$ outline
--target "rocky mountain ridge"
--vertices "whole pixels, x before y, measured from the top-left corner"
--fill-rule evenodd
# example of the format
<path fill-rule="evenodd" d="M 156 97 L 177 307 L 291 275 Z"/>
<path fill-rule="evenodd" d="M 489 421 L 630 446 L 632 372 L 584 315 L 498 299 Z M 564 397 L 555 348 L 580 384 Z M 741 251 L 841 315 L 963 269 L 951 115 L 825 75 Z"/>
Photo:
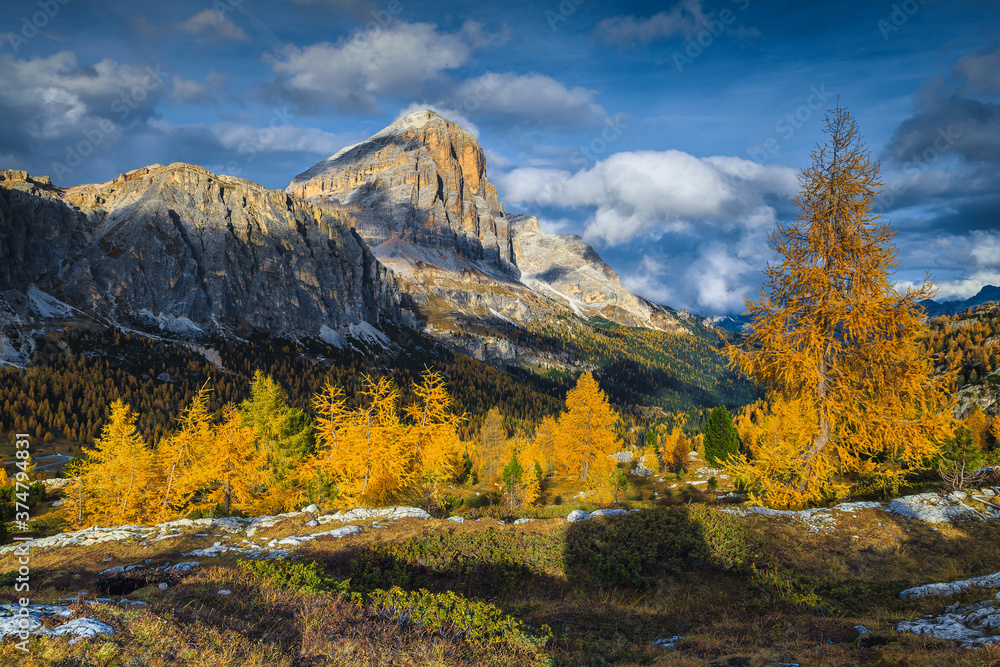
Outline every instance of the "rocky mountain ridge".
<path fill-rule="evenodd" d="M 356 220 L 356 228 L 373 248 L 395 235 L 406 241 L 429 247 L 445 247 L 470 260 L 482 260 L 503 273 L 518 276 L 513 264 L 510 227 L 497 196 L 496 188 L 486 179 L 486 155 L 472 134 L 430 111 L 424 110 L 405 116 L 363 142 L 347 147 L 294 178 L 286 190 L 292 195 L 318 203 L 349 208 Z"/>
<path fill-rule="evenodd" d="M 992 302 L 1000 302 L 1000 287 L 986 284 L 976 295 L 964 300 L 952 300 L 940 302 L 930 299 L 919 302 L 929 317 L 944 315 L 956 315 L 976 306 Z"/>
<path fill-rule="evenodd" d="M 398 276 L 402 291 L 413 298 L 419 318 L 440 329 L 454 328 L 448 321 L 456 314 L 483 318 L 502 317 L 525 325 L 565 315 L 600 316 L 622 324 L 686 333 L 689 327 L 669 309 L 637 297 L 622 286 L 616 273 L 579 236 L 544 233 L 533 216 L 505 214 L 494 186 L 487 180 L 485 153 L 474 136 L 457 125 L 426 109 L 405 116 L 365 141 L 342 150 L 294 178 L 285 191 L 322 206 L 350 213 L 358 231 L 372 246 L 376 256 Z"/>
<path fill-rule="evenodd" d="M 19 171 L 0 171 L 0 312 L 9 331 L 41 317 L 82 317 L 117 326 L 164 330 L 181 334 L 265 332 L 292 336 L 331 337 L 338 330 L 401 317 L 397 283 L 342 216 L 276 190 L 269 190 L 251 181 L 213 174 L 200 166 L 179 163 L 140 168 L 105 183 L 59 188 Z M 6 343 L 8 357 L 14 345 L 9 332 Z"/>

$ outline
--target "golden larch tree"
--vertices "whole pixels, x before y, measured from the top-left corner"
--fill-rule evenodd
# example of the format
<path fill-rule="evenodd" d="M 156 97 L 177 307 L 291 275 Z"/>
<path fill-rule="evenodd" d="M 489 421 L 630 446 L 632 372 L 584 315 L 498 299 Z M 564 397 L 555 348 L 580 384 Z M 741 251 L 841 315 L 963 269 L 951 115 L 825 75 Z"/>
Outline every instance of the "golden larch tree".
<path fill-rule="evenodd" d="M 444 378 L 439 372 L 424 370 L 420 383 L 414 385 L 413 390 L 417 400 L 406 407 L 405 412 L 411 424 L 408 440 L 412 447 L 410 465 L 421 494 L 432 501 L 436 501 L 441 483 L 455 478 L 461 465 L 463 448 L 457 429 L 465 419 L 465 415 L 457 415 L 452 412 L 452 399 L 447 390 Z"/>
<path fill-rule="evenodd" d="M 120 525 L 144 520 L 147 516 L 150 488 L 153 476 L 153 454 L 136 430 L 137 415 L 120 399 L 111 404 L 110 419 L 103 429 L 93 448 L 86 451 L 86 457 L 78 472 L 73 488 L 67 495 L 77 507 L 73 508 L 73 521 L 78 524 Z"/>
<path fill-rule="evenodd" d="M 555 439 L 558 426 L 555 416 L 545 416 L 535 430 L 534 438 L 527 448 L 526 458 L 533 463 L 537 462 L 542 469 L 543 473 L 547 473 L 554 468 L 554 455 Z"/>
<path fill-rule="evenodd" d="M 553 454 L 556 464 L 564 473 L 576 475 L 580 480 L 587 480 L 595 461 L 606 459 L 608 455 L 615 453 L 621 448 L 621 442 L 617 434 L 619 415 L 610 405 L 605 395 L 590 372 L 581 374 L 575 387 L 567 393 L 566 403 L 567 409 L 557 420 Z"/>
<path fill-rule="evenodd" d="M 934 294 L 930 282 L 898 293 L 889 279 L 896 262 L 890 226 L 870 210 L 880 188 L 879 165 L 872 161 L 851 115 L 839 108 L 827 115 L 827 143 L 814 149 L 811 166 L 802 174 L 798 220 L 787 224 L 780 223 L 769 239 L 780 261 L 767 267 L 759 300 L 746 299 L 751 328 L 742 348 L 728 347 L 732 365 L 766 388 L 770 399 L 770 417 L 748 445 L 752 455 L 739 457 L 730 468 L 762 502 L 793 506 L 843 494 L 858 483 L 872 489 L 896 490 L 907 473 L 923 465 L 936 450 L 935 440 L 949 429 L 946 389 L 951 377 L 934 374 L 932 360 L 922 354 L 923 315 L 917 302 Z"/>
<path fill-rule="evenodd" d="M 227 516 L 233 510 L 251 514 L 256 510 L 260 495 L 268 481 L 267 454 L 258 444 L 255 429 L 245 423 L 244 417 L 235 406 L 230 405 L 223 410 L 221 421 L 213 429 L 214 445 L 210 458 L 202 463 L 206 469 L 205 477 L 210 487 L 201 497 L 200 505 L 204 507 L 221 506 Z"/>
<path fill-rule="evenodd" d="M 321 445 L 319 450 L 304 466 L 314 474 L 327 476 L 336 487 L 338 504 L 349 505 L 360 501 L 379 503 L 392 499 L 415 479 L 410 457 L 414 449 L 409 429 L 401 422 L 399 412 L 399 392 L 392 381 L 384 376 L 377 380 L 365 375 L 360 395 L 362 406 L 354 410 L 348 410 L 336 390 L 328 386 L 317 400 L 328 406 L 318 419 L 318 429 Z"/>
<path fill-rule="evenodd" d="M 512 448 L 508 432 L 503 422 L 503 417 L 498 407 L 493 407 L 488 412 L 475 440 L 471 444 L 470 456 L 474 464 L 478 480 L 483 483 L 492 484 L 498 480 L 502 470 L 510 459 Z"/>
<path fill-rule="evenodd" d="M 208 408 L 208 396 L 210 391 L 206 385 L 193 398 L 191 403 L 182 413 L 179 419 L 179 430 L 161 442 L 156 452 L 156 461 L 159 469 L 158 492 L 155 511 L 157 519 L 161 521 L 171 520 L 188 507 L 197 492 L 211 482 L 213 471 L 210 462 L 214 456 L 215 435 L 212 415 Z"/>
<path fill-rule="evenodd" d="M 964 424 L 971 432 L 975 446 L 979 449 L 984 452 L 988 450 L 988 437 L 990 433 L 990 422 L 986 416 L 978 405 L 973 405 L 967 413 L 964 419 Z"/>

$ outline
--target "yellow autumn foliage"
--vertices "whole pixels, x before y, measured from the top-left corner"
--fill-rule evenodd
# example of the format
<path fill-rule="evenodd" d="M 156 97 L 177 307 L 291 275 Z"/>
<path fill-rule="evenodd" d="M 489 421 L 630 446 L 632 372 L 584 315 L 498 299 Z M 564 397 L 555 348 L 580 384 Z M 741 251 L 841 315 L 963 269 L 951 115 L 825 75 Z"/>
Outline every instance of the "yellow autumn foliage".
<path fill-rule="evenodd" d="M 759 425 L 751 456 L 742 455 L 731 466 L 762 503 L 799 507 L 838 493 L 846 484 L 893 492 L 909 472 L 922 466 L 937 450 L 936 440 L 952 428 L 947 390 L 952 376 L 936 374 L 919 341 L 925 330 L 918 301 L 934 294 L 930 283 L 898 293 L 889 277 L 896 262 L 890 227 L 869 210 L 880 189 L 878 164 L 872 162 L 851 116 L 840 108 L 827 117 L 828 144 L 813 151 L 813 165 L 803 173 L 797 221 L 780 224 L 769 240 L 780 261 L 768 267 L 759 300 L 746 300 L 752 323 L 743 348 L 728 347 L 732 366 L 761 384 L 768 392 L 769 406 Z"/>
<path fill-rule="evenodd" d="M 576 386 L 567 393 L 566 404 L 567 410 L 557 418 L 553 442 L 553 456 L 556 467 L 565 474 L 576 475 L 581 481 L 590 479 L 591 470 L 596 464 L 598 478 L 605 473 L 604 459 L 621 449 L 621 441 L 617 433 L 619 415 L 610 405 L 605 395 L 591 373 L 583 373 L 578 379 Z"/>

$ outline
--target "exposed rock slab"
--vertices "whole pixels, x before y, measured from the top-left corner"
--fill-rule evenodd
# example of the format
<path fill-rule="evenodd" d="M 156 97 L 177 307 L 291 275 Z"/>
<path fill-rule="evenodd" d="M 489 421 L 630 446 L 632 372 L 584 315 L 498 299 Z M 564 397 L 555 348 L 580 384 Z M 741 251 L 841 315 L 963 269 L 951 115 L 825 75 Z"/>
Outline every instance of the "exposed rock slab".
<path fill-rule="evenodd" d="M 978 588 L 985 589 L 1000 589 L 1000 571 L 993 574 L 946 583 L 932 583 L 904 590 L 900 594 L 900 598 L 914 600 L 934 597 L 951 596 Z"/>
<path fill-rule="evenodd" d="M 19 636 L 23 631 L 31 635 L 68 636 L 71 644 L 98 634 L 113 634 L 113 628 L 94 619 L 84 617 L 71 620 L 53 628 L 46 627 L 41 619 L 52 616 L 66 618 L 72 615 L 74 611 L 67 607 L 56 605 L 26 605 L 2 604 L 0 608 L 0 641 L 9 636 Z"/>

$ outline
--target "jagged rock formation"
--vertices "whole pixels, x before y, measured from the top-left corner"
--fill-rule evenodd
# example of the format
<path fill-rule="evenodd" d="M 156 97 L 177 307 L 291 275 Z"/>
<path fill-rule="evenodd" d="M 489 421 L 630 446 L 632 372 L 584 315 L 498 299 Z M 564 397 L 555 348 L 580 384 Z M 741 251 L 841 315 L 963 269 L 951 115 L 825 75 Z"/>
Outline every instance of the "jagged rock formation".
<path fill-rule="evenodd" d="M 0 172 L 0 308 L 11 324 L 37 317 L 84 315 L 109 323 L 147 324 L 185 334 L 232 329 L 320 337 L 322 331 L 399 316 L 399 295 L 395 280 L 377 261 L 343 216 L 246 180 L 213 174 L 199 166 L 178 163 L 167 166 L 154 165 L 123 174 L 107 183 L 60 188 L 17 171 Z"/>
<path fill-rule="evenodd" d="M 393 234 L 406 241 L 429 247 L 448 249 L 467 259 L 484 260 L 495 269 L 516 276 L 512 261 L 510 229 L 495 189 L 486 178 L 486 159 L 481 147 L 471 133 L 430 111 L 422 110 L 404 117 L 362 143 L 347 147 L 294 178 L 286 191 L 303 199 L 349 207 L 357 219 L 356 228 L 373 248 L 388 240 Z"/>
<path fill-rule="evenodd" d="M 575 236 L 546 234 L 540 230 L 535 217 L 505 214 L 494 187 L 487 180 L 484 152 L 472 134 L 426 109 L 406 116 L 360 144 L 346 148 L 294 178 L 285 191 L 334 210 L 349 212 L 362 236 L 372 245 L 375 255 L 398 276 L 402 291 L 411 297 L 422 319 L 437 323 L 455 313 L 536 323 L 555 313 L 573 312 L 582 316 L 598 315 L 625 324 L 687 333 L 688 329 L 671 311 L 637 297 L 622 286 L 617 275 L 591 247 Z"/>
<path fill-rule="evenodd" d="M 564 303 L 575 312 L 582 315 L 598 314 L 611 320 L 632 325 L 660 328 L 670 331 L 687 331 L 677 318 L 669 314 L 666 310 L 638 297 L 622 286 L 618 276 L 589 245 L 576 235 L 559 235 L 542 232 L 535 216 L 509 215 L 513 231 L 513 245 L 515 262 L 521 272 L 521 281 L 537 292 L 549 295 Z"/>

